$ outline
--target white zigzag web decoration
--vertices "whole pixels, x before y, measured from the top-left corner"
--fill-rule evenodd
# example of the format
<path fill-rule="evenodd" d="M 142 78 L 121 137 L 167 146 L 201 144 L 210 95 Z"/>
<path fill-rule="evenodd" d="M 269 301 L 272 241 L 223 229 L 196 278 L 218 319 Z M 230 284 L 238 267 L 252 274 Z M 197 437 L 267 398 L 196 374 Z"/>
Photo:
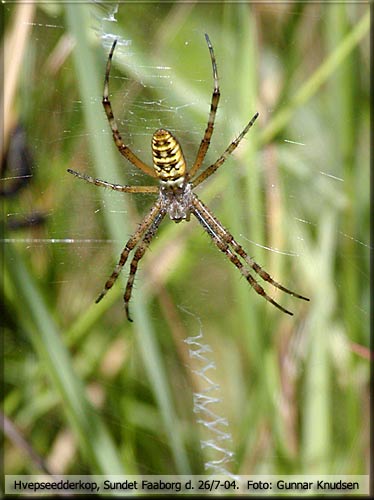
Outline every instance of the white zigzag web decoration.
<path fill-rule="evenodd" d="M 232 436 L 228 428 L 229 424 L 226 418 L 219 416 L 216 412 L 215 406 L 223 401 L 219 396 L 220 385 L 214 382 L 208 372 L 216 369 L 215 363 L 210 359 L 211 347 L 203 343 L 203 336 L 200 319 L 196 318 L 200 324 L 200 330 L 198 335 L 189 337 L 184 341 L 189 347 L 189 357 L 198 367 L 190 367 L 192 372 L 196 375 L 200 386 L 198 392 L 193 392 L 193 411 L 197 415 L 196 422 L 204 428 L 204 432 L 207 436 L 206 439 L 201 439 L 200 444 L 206 455 L 205 469 L 215 475 L 222 475 L 234 477 L 227 468 L 234 459 L 234 452 L 229 449 L 228 445 L 232 440 Z M 192 314 L 183 308 L 183 311 L 188 314 Z"/>

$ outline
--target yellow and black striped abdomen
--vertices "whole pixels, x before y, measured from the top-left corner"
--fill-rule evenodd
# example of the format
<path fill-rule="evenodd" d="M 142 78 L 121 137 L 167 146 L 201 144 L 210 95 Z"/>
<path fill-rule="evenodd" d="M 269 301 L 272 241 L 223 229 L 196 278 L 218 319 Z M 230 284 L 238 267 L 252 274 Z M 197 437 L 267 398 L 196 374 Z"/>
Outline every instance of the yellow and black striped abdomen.
<path fill-rule="evenodd" d="M 153 134 L 152 141 L 153 164 L 157 175 L 159 177 L 160 181 L 171 187 L 175 186 L 179 187 L 183 184 L 186 171 L 186 165 L 182 150 L 180 145 L 176 138 L 168 131 L 163 129 L 159 129 Z"/>

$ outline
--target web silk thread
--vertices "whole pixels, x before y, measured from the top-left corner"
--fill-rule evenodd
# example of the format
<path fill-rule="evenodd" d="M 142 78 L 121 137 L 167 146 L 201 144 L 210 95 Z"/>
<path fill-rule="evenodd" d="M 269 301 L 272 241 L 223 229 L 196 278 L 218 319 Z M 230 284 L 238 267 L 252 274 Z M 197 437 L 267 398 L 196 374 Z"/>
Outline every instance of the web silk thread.
<path fill-rule="evenodd" d="M 200 333 L 183 341 L 189 346 L 189 357 L 201 366 L 197 368 L 191 368 L 191 370 L 196 376 L 201 385 L 200 392 L 193 392 L 193 410 L 196 415 L 196 423 L 203 427 L 207 439 L 201 439 L 200 443 L 202 450 L 205 450 L 206 460 L 204 464 L 205 470 L 217 475 L 224 475 L 231 476 L 228 467 L 234 458 L 234 452 L 230 450 L 228 445 L 232 440 L 231 434 L 228 430 L 229 423 L 226 418 L 219 416 L 216 411 L 216 406 L 223 401 L 219 396 L 221 386 L 213 381 L 209 372 L 216 369 L 215 363 L 208 358 L 212 350 L 210 346 L 202 343 L 203 338 L 203 334 L 200 328 Z"/>

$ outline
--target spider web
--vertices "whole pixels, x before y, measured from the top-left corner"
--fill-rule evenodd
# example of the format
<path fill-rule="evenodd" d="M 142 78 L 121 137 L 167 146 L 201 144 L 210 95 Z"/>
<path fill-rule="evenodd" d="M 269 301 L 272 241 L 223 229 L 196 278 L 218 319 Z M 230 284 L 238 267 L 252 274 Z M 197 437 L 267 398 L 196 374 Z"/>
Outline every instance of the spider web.
<path fill-rule="evenodd" d="M 218 403 L 222 403 L 221 389 L 219 384 L 214 382 L 214 370 L 216 370 L 216 364 L 212 359 L 214 355 L 209 344 L 204 343 L 204 339 L 201 322 L 200 318 L 195 318 L 200 326 L 198 334 L 187 338 L 184 341 L 188 347 L 189 355 L 191 361 L 190 370 L 197 377 L 199 389 L 193 393 L 193 410 L 196 416 L 196 423 L 203 428 L 203 436 L 200 441 L 205 456 L 207 457 L 204 464 L 205 470 L 212 474 L 234 477 L 229 470 L 230 465 L 234 459 L 234 454 L 231 450 L 232 444 L 232 436 L 228 429 L 229 423 L 225 417 L 220 416 L 216 408 Z M 187 314 L 193 315 L 183 308 L 179 308 Z"/>

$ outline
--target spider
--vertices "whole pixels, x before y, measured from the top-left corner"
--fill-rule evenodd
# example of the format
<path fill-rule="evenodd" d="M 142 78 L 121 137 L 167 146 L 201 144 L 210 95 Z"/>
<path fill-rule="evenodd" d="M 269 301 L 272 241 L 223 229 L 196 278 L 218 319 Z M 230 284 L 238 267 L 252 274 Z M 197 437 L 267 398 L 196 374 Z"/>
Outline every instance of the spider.
<path fill-rule="evenodd" d="M 143 162 L 124 144 L 116 123 L 109 98 L 109 78 L 112 59 L 117 40 L 113 43 L 107 60 L 102 103 L 113 135 L 113 139 L 120 153 L 129 161 L 149 176 L 158 180 L 158 185 L 134 186 L 113 184 L 70 169 L 66 170 L 77 177 L 97 186 L 109 188 L 115 191 L 130 193 L 150 193 L 159 194 L 157 199 L 134 233 L 127 242 L 122 252 L 118 263 L 106 282 L 103 290 L 97 298 L 96 303 L 100 302 L 116 281 L 132 250 L 135 250 L 130 266 L 130 271 L 124 295 L 125 310 L 128 321 L 132 321 L 129 312 L 129 302 L 138 265 L 165 216 L 169 215 L 170 219 L 177 223 L 189 220 L 192 213 L 216 245 L 238 269 L 255 291 L 280 310 L 289 315 L 294 315 L 270 297 L 252 275 L 248 267 L 265 281 L 286 293 L 309 302 L 309 299 L 288 289 L 276 281 L 254 261 L 192 190 L 211 176 L 237 147 L 257 119 L 258 113 L 254 115 L 239 136 L 231 143 L 217 160 L 197 175 L 209 148 L 220 94 L 216 61 L 212 44 L 207 34 L 205 35 L 210 55 L 214 84 L 207 126 L 193 165 L 188 170 L 180 144 L 170 131 L 163 129 L 156 130 L 152 137 L 153 168 Z"/>

